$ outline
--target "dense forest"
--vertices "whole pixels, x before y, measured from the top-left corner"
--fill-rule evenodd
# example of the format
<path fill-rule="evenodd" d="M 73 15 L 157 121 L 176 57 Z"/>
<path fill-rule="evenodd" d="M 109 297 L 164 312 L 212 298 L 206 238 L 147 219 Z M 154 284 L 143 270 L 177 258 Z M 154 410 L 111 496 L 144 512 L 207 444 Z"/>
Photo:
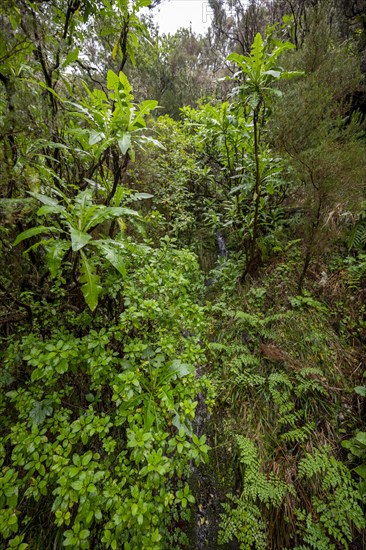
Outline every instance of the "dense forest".
<path fill-rule="evenodd" d="M 366 547 L 366 366 L 366 2 L 362 0 L 209 0 L 213 21 L 204 37 L 184 28 L 173 34 L 161 34 L 152 17 L 160 0 L 4 0 L 1 5 L 0 64 L 0 362 L 0 548 L 21 550 L 94 549 L 131 550 L 206 549 L 283 550 L 360 550 Z"/>

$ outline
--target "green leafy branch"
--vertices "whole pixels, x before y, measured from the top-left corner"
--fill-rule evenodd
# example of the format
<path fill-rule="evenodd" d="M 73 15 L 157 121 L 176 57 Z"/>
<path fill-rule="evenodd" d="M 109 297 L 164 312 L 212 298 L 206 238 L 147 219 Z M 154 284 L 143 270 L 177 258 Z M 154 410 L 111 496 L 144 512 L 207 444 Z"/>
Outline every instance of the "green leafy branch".
<path fill-rule="evenodd" d="M 41 225 L 24 231 L 18 235 L 14 242 L 14 246 L 27 239 L 41 234 L 48 235 L 45 239 L 29 248 L 37 247 L 41 244 L 45 246 L 47 254 L 47 264 L 52 278 L 56 277 L 60 271 L 63 258 L 70 249 L 75 255 L 75 266 L 80 259 L 80 274 L 79 281 L 82 285 L 82 290 L 86 303 L 92 311 L 96 308 L 100 291 L 99 278 L 90 257 L 96 251 L 110 263 L 123 277 L 126 273 L 125 259 L 122 253 L 127 244 L 119 240 L 109 239 L 93 239 L 91 231 L 99 225 L 117 218 L 138 217 L 138 212 L 125 207 L 113 207 L 93 203 L 93 192 L 88 189 L 81 192 L 72 200 L 60 193 L 64 201 L 65 205 L 48 196 L 37 193 L 29 193 L 44 205 L 37 210 L 37 216 L 43 216 L 58 215 L 60 224 L 47 226 Z M 57 239 L 49 235 L 56 234 L 65 238 Z"/>

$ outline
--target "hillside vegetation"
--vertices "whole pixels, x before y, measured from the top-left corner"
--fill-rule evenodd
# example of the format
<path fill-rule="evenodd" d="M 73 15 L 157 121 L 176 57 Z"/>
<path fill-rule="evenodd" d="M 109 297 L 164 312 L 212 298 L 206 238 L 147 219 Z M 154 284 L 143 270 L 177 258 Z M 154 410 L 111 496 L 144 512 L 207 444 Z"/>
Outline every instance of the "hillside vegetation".
<path fill-rule="evenodd" d="M 205 37 L 186 29 L 162 36 L 150 17 L 159 0 L 66 0 L 50 1 L 8 0 L 1 6 L 0 65 L 0 341 L 0 548 L 24 550 L 59 549 L 166 550 L 170 549 L 329 550 L 365 548 L 366 450 L 365 404 L 366 282 L 366 6 L 364 1 L 292 0 L 233 1 L 229 11 L 223 0 L 209 0 L 214 19 Z"/>

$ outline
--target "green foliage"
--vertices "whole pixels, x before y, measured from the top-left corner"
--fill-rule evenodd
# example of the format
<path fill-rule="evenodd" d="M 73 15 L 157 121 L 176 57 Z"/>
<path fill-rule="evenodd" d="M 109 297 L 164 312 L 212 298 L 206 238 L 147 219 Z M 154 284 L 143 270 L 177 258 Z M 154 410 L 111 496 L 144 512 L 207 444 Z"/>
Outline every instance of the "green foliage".
<path fill-rule="evenodd" d="M 336 540 L 354 541 L 363 527 L 359 497 L 360 493 L 352 478 L 347 466 L 333 456 L 335 470 L 344 472 L 338 482 L 340 499 L 351 500 L 356 511 L 353 517 L 346 504 L 338 515 L 334 525 L 324 519 L 332 533 L 318 520 L 321 514 L 317 506 L 331 507 L 332 492 L 321 488 L 327 483 L 325 470 L 318 475 L 318 485 L 310 486 L 306 475 L 298 475 L 302 458 L 313 448 L 321 448 L 326 441 L 336 441 L 339 428 L 335 421 L 353 424 L 348 400 L 351 356 L 346 356 L 344 345 L 331 326 L 330 303 L 325 304 L 321 295 L 307 292 L 301 297 L 296 292 L 297 251 L 289 247 L 288 256 L 275 268 L 271 265 L 256 283 L 248 284 L 236 298 L 226 288 L 212 308 L 213 333 L 217 335 L 217 341 L 210 344 L 210 351 L 214 358 L 216 383 L 221 390 L 218 396 L 225 419 L 217 434 L 218 442 L 230 450 L 231 464 L 240 480 L 240 491 L 245 495 L 245 499 L 233 493 L 222 504 L 225 512 L 220 530 L 220 541 L 239 541 L 243 548 L 274 546 L 280 548 L 318 548 L 325 544 L 335 544 Z M 270 472 L 275 472 L 279 481 L 288 485 L 289 491 L 281 503 L 265 504 L 266 495 L 261 490 L 271 478 Z M 246 441 L 245 451 L 253 462 L 252 479 L 248 467 L 236 467 L 237 434 Z M 353 466 L 361 466 L 362 460 L 354 457 Z M 257 447 L 257 459 L 248 451 Z M 343 524 L 341 517 L 348 518 Z M 265 480 L 262 484 L 262 471 Z"/>
<path fill-rule="evenodd" d="M 366 243 L 366 228 L 365 209 L 365 205 L 362 201 L 361 206 L 361 211 L 348 239 L 348 246 L 350 250 L 353 249 L 360 251 L 363 249 Z"/>
<path fill-rule="evenodd" d="M 199 388 L 194 369 L 205 360 L 199 337 L 205 326 L 202 309 L 193 302 L 191 297 L 199 287 L 200 281 L 194 256 L 186 251 L 177 252 L 167 240 L 160 250 L 135 249 L 134 268 L 124 281 L 115 271 L 110 274 L 109 294 L 125 305 L 118 312 L 115 323 L 102 328 L 104 316 L 103 312 L 88 329 L 85 316 L 62 316 L 46 336 L 34 331 L 5 345 L 2 356 L 6 375 L 2 377 L 3 390 L 1 399 L 3 459 L 2 465 L 1 534 L 12 548 L 16 543 L 28 544 L 43 531 L 48 534 L 44 545 L 62 544 L 69 548 L 91 548 L 96 540 L 106 548 L 160 548 L 165 546 L 173 515 L 187 509 L 194 500 L 186 482 L 191 464 L 207 460 L 206 436 L 197 437 L 192 429 Z M 43 317 L 51 314 L 45 305 L 38 314 Z M 17 377 L 20 363 L 24 378 L 21 384 Z M 35 504 L 41 511 L 37 518 L 32 517 Z M 183 337 L 184 330 L 193 335 Z"/>
<path fill-rule="evenodd" d="M 45 233 L 57 233 L 61 235 L 67 234 L 67 239 L 59 239 L 49 238 L 36 245 L 44 244 L 47 252 L 46 257 L 51 276 L 55 277 L 60 274 L 63 258 L 70 248 L 76 254 L 75 259 L 80 258 L 80 276 L 79 281 L 82 285 L 82 290 L 86 302 L 92 311 L 96 308 L 100 291 L 99 278 L 96 272 L 94 260 L 90 258 L 91 250 L 95 255 L 95 250 L 103 257 L 123 276 L 126 272 L 126 265 L 125 253 L 126 245 L 123 238 L 119 240 L 113 239 L 93 239 L 90 232 L 97 226 L 116 218 L 121 219 L 125 217 L 137 216 L 137 212 L 124 207 L 112 207 L 96 204 L 93 200 L 93 193 L 90 189 L 78 193 L 73 201 L 68 200 L 65 195 L 61 195 L 66 206 L 50 197 L 36 193 L 31 194 L 44 205 L 37 212 L 37 216 L 48 216 L 57 215 L 60 220 L 59 226 L 40 226 L 25 231 L 19 234 L 14 242 L 15 245 L 38 234 Z M 89 251 L 89 258 L 85 253 Z"/>
<path fill-rule="evenodd" d="M 239 75 L 244 77 L 244 84 L 242 90 L 243 98 L 250 106 L 254 112 L 266 98 L 278 94 L 275 89 L 269 85 L 279 79 L 293 77 L 303 75 L 302 71 L 284 71 L 279 65 L 279 57 L 287 50 L 292 49 L 296 46 L 288 42 L 284 42 L 276 41 L 274 48 L 268 53 L 266 46 L 260 33 L 257 33 L 254 39 L 249 57 L 232 52 L 228 57 L 228 61 L 234 62 L 240 69 Z"/>
<path fill-rule="evenodd" d="M 216 545 L 217 510 L 223 511 L 218 542 L 248 548 L 331 548 L 359 546 L 365 524 L 361 508 L 365 493 L 365 434 L 361 417 L 365 389 L 358 377 L 364 354 L 365 324 L 364 122 L 354 109 L 362 105 L 360 61 L 341 7 L 327 1 L 291 3 L 292 15 L 284 15 L 285 3 L 232 3 L 238 19 L 224 17 L 223 6 L 214 5 L 215 28 L 205 37 L 195 37 L 190 29 L 162 37 L 145 13 L 144 23 L 138 15 L 148 0 L 31 2 L 14 0 L 1 5 L 0 68 L 1 199 L 0 258 L 2 263 L 0 321 L 1 353 L 0 394 L 0 532 L 4 548 L 66 548 L 159 549 Z M 178 120 L 152 117 L 158 103 Z M 185 246 L 197 251 L 206 278 L 206 289 L 194 255 Z M 214 97 L 198 100 L 207 90 Z M 204 393 L 211 418 L 201 400 Z M 285 80 L 302 74 L 289 85 Z"/>
<path fill-rule="evenodd" d="M 193 236 L 197 230 L 197 222 L 202 208 L 196 199 L 201 189 L 205 183 L 203 171 L 197 164 L 196 154 L 192 147 L 192 141 L 183 124 L 164 116 L 154 121 L 154 133 L 163 147 L 158 148 L 151 144 L 147 144 L 145 151 L 141 153 L 140 160 L 134 168 L 133 174 L 134 180 L 139 189 L 146 190 L 153 189 L 154 195 L 151 202 L 154 214 L 159 213 L 160 217 L 151 219 L 149 226 L 151 236 L 155 237 L 167 234 L 186 244 L 191 243 Z"/>
<path fill-rule="evenodd" d="M 334 542 L 341 543 L 344 548 L 348 548 L 348 543 L 353 540 L 351 526 L 355 525 L 359 530 L 365 527 L 364 515 L 359 503 L 361 498 L 346 466 L 336 459 L 331 453 L 329 448 L 316 449 L 312 454 L 308 454 L 299 462 L 299 478 L 307 481 L 310 485 L 313 512 L 309 514 L 300 509 L 297 513 L 300 530 L 304 533 L 304 541 L 312 548 L 335 548 Z"/>
<path fill-rule="evenodd" d="M 196 106 L 202 97 L 211 96 L 220 87 L 212 71 L 212 64 L 217 62 L 209 40 L 207 36 L 198 36 L 189 29 L 181 28 L 174 33 L 162 34 L 150 20 L 148 23 L 150 34 L 149 40 L 140 40 L 136 54 L 137 67 L 129 70 L 129 75 L 140 98 L 151 97 L 157 98 L 163 114 L 167 114 L 175 120 L 180 119 L 180 109 L 188 105 Z"/>
<path fill-rule="evenodd" d="M 238 90 L 240 96 L 246 110 L 248 104 L 253 126 L 251 139 L 253 146 L 254 167 L 253 171 L 254 181 L 251 210 L 252 216 L 250 226 L 250 236 L 246 254 L 248 263 L 245 272 L 251 271 L 253 262 L 258 253 L 258 239 L 262 223 L 261 216 L 266 201 L 262 195 L 274 194 L 274 188 L 270 184 L 273 178 L 274 166 L 264 146 L 262 150 L 261 126 L 264 126 L 266 111 L 266 102 L 270 101 L 271 96 L 281 92 L 270 86 L 272 82 L 279 79 L 302 75 L 304 73 L 291 71 L 284 71 L 278 65 L 278 59 L 284 51 L 295 46 L 289 43 L 277 41 L 275 47 L 269 52 L 259 32 L 255 37 L 249 57 L 233 53 L 229 55 L 228 60 L 239 66 L 240 72 L 236 76 L 240 75 L 244 81 Z"/>
<path fill-rule="evenodd" d="M 357 290 L 362 285 L 366 275 L 366 255 L 361 253 L 354 257 L 349 257 L 344 261 L 347 266 L 348 278 L 348 285 L 350 289 Z"/>
<path fill-rule="evenodd" d="M 359 476 L 359 491 L 364 503 L 366 499 L 366 432 L 362 431 L 357 431 L 351 439 L 347 439 L 342 442 L 342 446 L 349 451 L 348 457 L 354 465 L 353 471 Z M 365 399 L 366 395 L 366 385 L 354 387 L 354 392 L 362 398 L 360 399 Z M 363 376 L 366 376 L 365 371 Z"/>
<path fill-rule="evenodd" d="M 71 128 L 71 132 L 80 140 L 86 150 L 91 148 L 96 159 L 99 159 L 106 149 L 117 144 L 123 156 L 128 154 L 131 158 L 135 158 L 134 143 L 140 144 L 153 139 L 151 137 L 139 135 L 146 125 L 145 117 L 158 106 L 158 102 L 154 100 L 147 100 L 136 106 L 133 102 L 132 88 L 125 74 L 121 72 L 117 75 L 109 69 L 107 76 L 107 85 L 109 92 L 109 97 L 102 91 L 98 89 L 91 91 L 84 82 L 84 87 L 88 96 L 81 104 L 70 103 L 77 109 L 77 116 L 86 122 L 89 128 Z"/>
<path fill-rule="evenodd" d="M 267 538 L 266 533 L 267 528 L 265 520 L 261 512 L 262 507 L 280 507 L 287 494 L 293 492 L 293 487 L 279 479 L 273 472 L 268 475 L 261 472 L 261 464 L 256 446 L 251 440 L 242 436 L 236 436 L 236 442 L 240 451 L 239 459 L 241 466 L 243 490 L 240 498 L 229 496 L 236 508 L 232 508 L 228 503 L 224 505 L 225 513 L 220 524 L 219 543 L 227 543 L 237 539 L 240 543 L 240 549 L 247 550 L 253 548 L 263 550 L 267 547 L 266 542 Z"/>
<path fill-rule="evenodd" d="M 290 221 L 296 236 L 301 236 L 304 245 L 303 270 L 299 278 L 299 286 L 301 290 L 309 268 L 315 259 L 326 251 L 331 243 L 343 238 L 348 230 L 348 220 L 359 213 L 363 198 L 363 185 L 365 169 L 362 134 L 363 125 L 361 119 L 350 111 L 350 99 L 362 80 L 357 54 L 351 42 L 339 43 L 329 23 L 331 5 L 327 2 L 323 2 L 309 15 L 307 35 L 303 45 L 286 60 L 287 67 L 295 66 L 304 70 L 307 76 L 289 84 L 282 83 L 283 97 L 275 98 L 270 123 L 272 137 L 270 142 L 287 157 L 295 173 L 299 191 L 297 206 L 302 210 L 302 215 Z M 363 226 L 359 223 L 360 233 Z"/>

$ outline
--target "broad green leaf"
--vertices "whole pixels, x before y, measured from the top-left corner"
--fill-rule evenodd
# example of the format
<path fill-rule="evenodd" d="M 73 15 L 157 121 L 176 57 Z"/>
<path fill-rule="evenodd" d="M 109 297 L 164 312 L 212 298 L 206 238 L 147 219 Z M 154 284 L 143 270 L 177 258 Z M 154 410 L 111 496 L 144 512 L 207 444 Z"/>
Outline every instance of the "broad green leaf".
<path fill-rule="evenodd" d="M 193 374 L 195 370 L 194 366 L 192 365 L 187 364 L 183 363 L 182 364 L 180 360 L 174 360 L 171 365 L 169 369 L 173 372 L 172 373 L 176 374 L 178 378 L 181 378 L 190 374 Z"/>
<path fill-rule="evenodd" d="M 90 309 L 94 311 L 98 303 L 98 296 L 100 291 L 99 282 L 99 277 L 100 276 L 96 275 L 94 266 L 90 264 L 86 256 L 82 250 L 81 253 L 81 257 L 80 268 L 81 274 L 79 278 L 80 283 L 83 283 L 81 288 L 86 302 Z"/>
<path fill-rule="evenodd" d="M 78 193 L 78 194 L 75 198 L 75 205 L 77 205 L 79 211 L 78 214 L 84 215 L 86 210 L 90 207 L 94 206 L 93 205 L 93 193 L 91 189 L 87 189 L 83 191 Z"/>
<path fill-rule="evenodd" d="M 262 37 L 260 33 L 257 34 L 252 45 L 250 60 L 250 64 L 254 71 L 254 80 L 258 82 L 260 77 L 261 70 L 263 65 L 264 49 L 264 45 Z"/>
<path fill-rule="evenodd" d="M 52 414 L 53 408 L 49 401 L 45 400 L 43 401 L 35 401 L 29 415 L 35 425 L 39 425 L 45 420 L 46 416 L 50 416 Z"/>
<path fill-rule="evenodd" d="M 112 53 L 112 59 L 114 60 L 116 57 L 118 52 L 119 44 L 119 38 L 118 38 L 113 48 Z"/>
<path fill-rule="evenodd" d="M 366 446 L 366 432 L 359 432 L 355 435 L 355 439 L 360 443 L 365 446 Z"/>
<path fill-rule="evenodd" d="M 107 86 L 109 90 L 118 90 L 119 85 L 120 81 L 118 76 L 112 70 L 108 70 L 107 77 Z"/>
<path fill-rule="evenodd" d="M 130 198 L 134 200 L 140 200 L 153 198 L 154 195 L 153 195 L 149 193 L 135 193 L 131 195 Z"/>
<path fill-rule="evenodd" d="M 53 232 L 55 232 L 60 231 L 56 228 L 52 227 L 41 226 L 39 226 L 24 231 L 17 236 L 12 246 L 16 246 L 21 242 L 34 236 L 38 235 L 42 233 Z"/>
<path fill-rule="evenodd" d="M 144 412 L 144 430 L 149 431 L 153 424 L 156 417 L 156 407 L 154 402 L 152 398 L 150 397 L 145 401 Z"/>
<path fill-rule="evenodd" d="M 261 99 L 259 94 L 258 93 L 254 93 L 249 96 L 248 101 L 252 109 L 255 110 L 258 106 L 260 102 Z"/>
<path fill-rule="evenodd" d="M 109 207 L 108 210 L 111 216 L 116 217 L 131 216 L 138 217 L 139 213 L 135 210 L 124 207 Z"/>
<path fill-rule="evenodd" d="M 119 80 L 121 83 L 123 87 L 126 94 L 126 95 L 130 95 L 131 90 L 132 92 L 132 87 L 129 82 L 126 75 L 121 71 L 119 74 Z"/>
<path fill-rule="evenodd" d="M 58 201 L 48 196 L 38 193 L 33 192 L 29 192 L 29 194 L 41 202 L 46 205 L 53 206 L 59 206 L 59 205 Z"/>
<path fill-rule="evenodd" d="M 82 540 L 86 540 L 89 536 L 90 535 L 90 531 L 88 529 L 85 529 L 81 530 L 79 534 L 79 538 Z"/>
<path fill-rule="evenodd" d="M 84 227 L 85 231 L 87 231 L 99 224 L 107 220 L 118 217 L 127 216 L 139 216 L 138 212 L 134 210 L 128 208 L 122 207 L 106 207 L 102 205 L 94 205 L 89 208 L 84 218 Z"/>
<path fill-rule="evenodd" d="M 76 48 L 76 49 L 70 52 L 67 56 L 65 60 L 62 65 L 63 68 L 67 67 L 69 65 L 77 60 L 79 55 L 79 48 Z"/>
<path fill-rule="evenodd" d="M 74 228 L 71 228 L 70 231 L 71 241 L 72 245 L 72 249 L 74 252 L 79 250 L 85 246 L 92 238 L 89 234 L 78 230 Z"/>
<path fill-rule="evenodd" d="M 238 64 L 238 65 L 242 65 L 243 61 L 247 59 L 246 56 L 241 55 L 237 53 L 234 52 L 228 55 L 227 60 Z"/>
<path fill-rule="evenodd" d="M 144 124 L 144 117 L 148 114 L 158 106 L 158 101 L 154 100 L 144 100 L 139 107 L 139 110 L 136 116 L 136 118 L 133 124 L 135 125 L 137 120 Z"/>
<path fill-rule="evenodd" d="M 109 212 L 109 209 L 103 205 L 94 205 L 89 207 L 87 211 L 84 216 L 84 230 L 87 231 L 99 224 L 114 216 Z"/>
<path fill-rule="evenodd" d="M 362 479 L 366 480 L 366 464 L 362 464 L 354 469 L 354 470 Z"/>
<path fill-rule="evenodd" d="M 38 209 L 37 214 L 38 216 L 42 216 L 50 214 L 56 214 L 54 213 L 62 214 L 66 212 L 66 208 L 61 205 L 44 205 Z"/>
<path fill-rule="evenodd" d="M 97 143 L 103 139 L 105 137 L 103 132 L 99 132 L 95 130 L 91 130 L 89 136 L 89 144 L 92 145 L 96 144 Z"/>
<path fill-rule="evenodd" d="M 62 240 L 55 240 L 49 241 L 46 245 L 46 259 L 48 267 L 50 272 L 51 278 L 55 278 L 59 273 L 63 257 L 72 244 L 68 241 Z"/>
<path fill-rule="evenodd" d="M 357 394 L 363 397 L 366 397 L 366 387 L 364 386 L 357 386 L 359 387 L 355 387 L 354 390 Z"/>
<path fill-rule="evenodd" d="M 124 277 L 126 276 L 126 267 L 125 260 L 120 251 L 116 247 L 111 244 L 108 244 L 108 241 L 93 241 L 92 245 L 93 244 L 97 246 L 104 256 L 115 269 Z M 118 243 L 120 247 L 121 249 L 120 243 Z"/>
<path fill-rule="evenodd" d="M 267 70 L 262 74 L 272 76 L 274 78 L 278 79 L 281 75 L 281 71 L 275 70 Z"/>
<path fill-rule="evenodd" d="M 131 147 L 131 134 L 129 133 L 124 133 L 121 139 L 118 140 L 118 144 L 121 151 L 123 155 L 125 155 L 130 147 Z"/>
<path fill-rule="evenodd" d="M 158 106 L 158 102 L 153 100 L 146 100 L 148 101 L 143 101 L 139 107 L 139 109 L 140 109 L 136 115 L 136 116 L 132 123 L 131 128 L 143 128 L 146 126 L 145 119 L 144 117 L 147 115 L 154 109 Z"/>

